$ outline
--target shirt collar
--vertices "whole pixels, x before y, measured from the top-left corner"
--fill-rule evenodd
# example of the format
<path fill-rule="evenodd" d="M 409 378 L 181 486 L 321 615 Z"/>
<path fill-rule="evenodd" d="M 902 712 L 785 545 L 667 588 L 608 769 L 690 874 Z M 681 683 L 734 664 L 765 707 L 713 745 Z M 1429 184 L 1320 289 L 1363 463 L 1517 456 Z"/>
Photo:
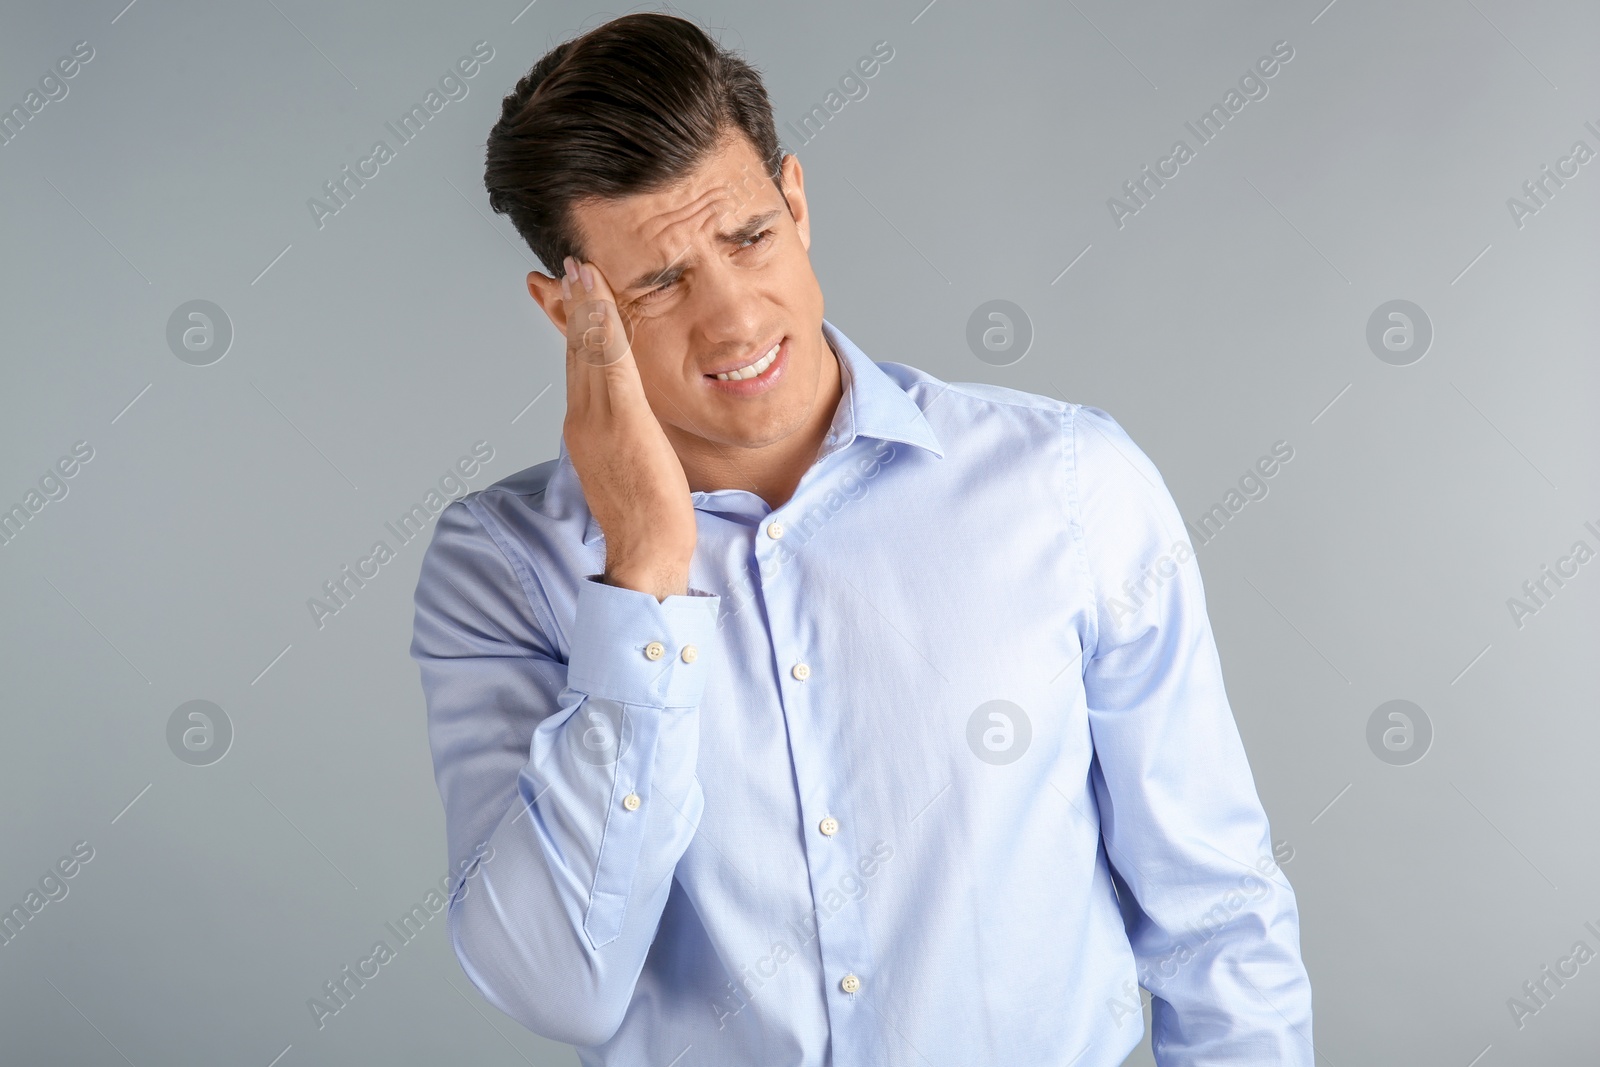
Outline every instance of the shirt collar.
<path fill-rule="evenodd" d="M 823 318 L 821 330 L 840 362 L 843 393 L 816 462 L 849 446 L 858 436 L 918 446 L 941 458 L 945 455 L 934 431 L 920 407 L 904 388 L 836 327 Z M 560 443 L 557 470 L 551 481 L 562 481 L 582 493 L 563 437 Z M 743 490 L 691 491 L 692 504 L 696 509 L 717 510 L 718 501 L 731 493 L 749 495 Z M 600 538 L 600 527 L 590 512 L 582 541 L 587 545 Z"/>

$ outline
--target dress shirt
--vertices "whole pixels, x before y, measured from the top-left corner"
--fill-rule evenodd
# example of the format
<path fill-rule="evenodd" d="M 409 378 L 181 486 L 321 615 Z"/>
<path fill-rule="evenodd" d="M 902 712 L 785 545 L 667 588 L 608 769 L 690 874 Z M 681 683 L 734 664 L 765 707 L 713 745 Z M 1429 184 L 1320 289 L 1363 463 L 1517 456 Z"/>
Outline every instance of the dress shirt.
<path fill-rule="evenodd" d="M 1164 1067 L 1234 1064 L 1312 1066 L 1310 984 L 1300 956 L 1297 901 L 1282 872 L 1226 694 L 1199 573 L 1183 521 L 1156 467 L 1105 410 L 997 386 L 945 382 L 906 364 L 872 361 L 831 323 L 822 324 L 842 371 L 843 396 L 826 439 L 790 500 L 775 509 L 744 488 L 691 493 L 699 533 L 686 594 L 664 598 L 599 582 L 606 550 L 567 452 L 451 503 L 440 515 L 416 587 L 414 640 L 454 882 L 447 927 L 464 972 L 489 1001 L 532 1031 L 576 1046 L 583 1065 L 790 1067 L 1115 1067 L 1142 1038 L 1141 986 L 1149 990 L 1155 1060 Z"/>

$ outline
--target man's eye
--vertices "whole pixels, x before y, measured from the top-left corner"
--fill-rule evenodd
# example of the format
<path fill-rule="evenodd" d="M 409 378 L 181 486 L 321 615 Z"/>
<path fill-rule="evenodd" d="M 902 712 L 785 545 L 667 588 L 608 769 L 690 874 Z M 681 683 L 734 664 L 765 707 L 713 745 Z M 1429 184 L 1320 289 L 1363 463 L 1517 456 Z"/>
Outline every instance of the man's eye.
<path fill-rule="evenodd" d="M 671 290 L 676 284 L 676 282 L 669 282 L 650 290 L 638 298 L 636 302 L 643 303 L 649 303 L 654 301 L 658 296 L 663 295 Z"/>
<path fill-rule="evenodd" d="M 775 233 L 775 229 L 767 229 L 752 238 L 748 238 L 745 243 L 740 247 L 747 248 L 754 247 L 769 242 L 771 238 Z"/>

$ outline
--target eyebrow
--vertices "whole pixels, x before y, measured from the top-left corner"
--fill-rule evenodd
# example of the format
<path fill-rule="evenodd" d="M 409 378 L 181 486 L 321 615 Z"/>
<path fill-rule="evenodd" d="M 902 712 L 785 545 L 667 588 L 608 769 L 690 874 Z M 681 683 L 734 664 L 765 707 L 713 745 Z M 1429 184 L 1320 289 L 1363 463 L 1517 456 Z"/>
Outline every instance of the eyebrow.
<path fill-rule="evenodd" d="M 677 262 L 681 255 L 668 265 L 643 273 L 621 291 L 625 293 L 639 292 L 676 281 L 686 269 Z M 782 213 L 782 208 L 776 208 L 748 219 L 737 229 L 731 232 L 717 235 L 721 243 L 739 243 L 754 237 Z"/>

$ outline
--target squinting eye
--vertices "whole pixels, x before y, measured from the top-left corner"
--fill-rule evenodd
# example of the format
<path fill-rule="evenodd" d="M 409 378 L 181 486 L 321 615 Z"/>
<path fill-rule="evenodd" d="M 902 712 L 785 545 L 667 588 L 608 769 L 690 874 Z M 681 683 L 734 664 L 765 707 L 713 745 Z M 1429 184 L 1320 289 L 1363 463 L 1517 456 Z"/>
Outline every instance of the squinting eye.
<path fill-rule="evenodd" d="M 775 234 L 775 230 L 769 229 L 763 231 L 754 238 L 747 239 L 747 242 L 742 247 L 746 248 L 755 247 L 760 244 L 765 243 Z"/>
<path fill-rule="evenodd" d="M 659 286 L 651 290 L 636 299 L 636 303 L 648 303 L 654 301 L 658 296 L 666 293 L 677 283 L 671 282 Z"/>

